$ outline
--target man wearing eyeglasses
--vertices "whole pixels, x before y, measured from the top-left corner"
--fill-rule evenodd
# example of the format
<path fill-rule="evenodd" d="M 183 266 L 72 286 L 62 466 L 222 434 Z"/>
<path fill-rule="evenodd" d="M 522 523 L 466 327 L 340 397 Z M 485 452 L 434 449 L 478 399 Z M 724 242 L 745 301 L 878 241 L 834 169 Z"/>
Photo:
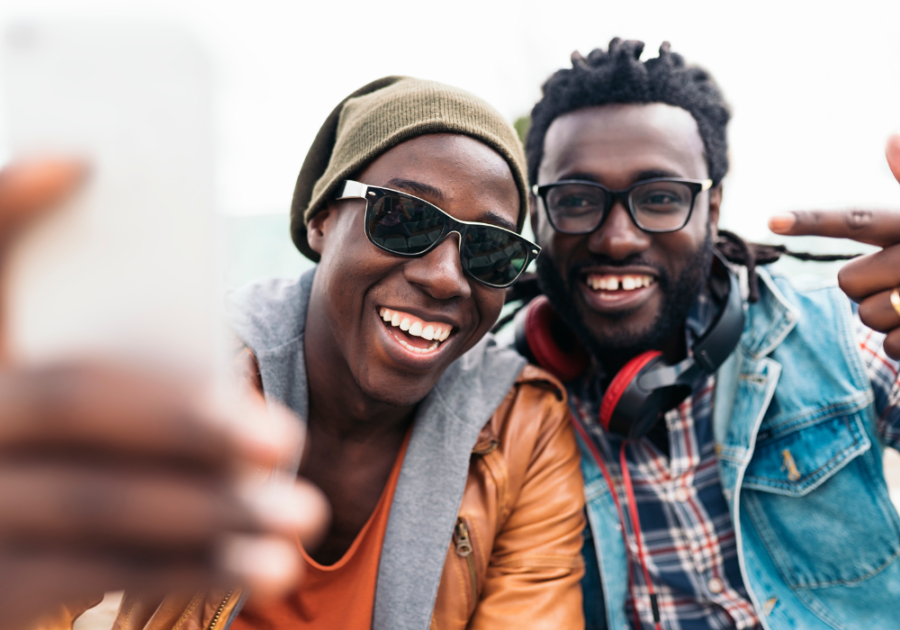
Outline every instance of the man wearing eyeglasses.
<path fill-rule="evenodd" d="M 857 310 L 835 287 L 801 292 L 760 265 L 778 258 L 778 252 L 717 229 L 727 159 L 726 128 L 730 113 L 712 77 L 663 45 L 657 58 L 640 61 L 643 43 L 615 40 L 550 76 L 534 109 L 526 148 L 533 191 L 532 226 L 544 253 L 537 263 L 540 286 L 564 324 L 542 321 L 535 300 L 517 328 L 527 342 L 516 345 L 565 377 L 582 455 L 590 527 L 586 528 L 584 597 L 588 628 L 896 628 L 900 578 L 900 519 L 889 498 L 882 468 L 882 448 L 900 446 L 898 362 L 900 355 L 900 302 L 895 247 L 848 264 L 841 273 L 841 288 L 860 304 Z M 795 213 L 772 218 L 769 225 L 778 233 L 848 237 L 886 247 L 900 240 L 897 215 L 861 213 Z M 892 138 L 888 152 L 890 166 L 900 181 L 900 137 Z M 587 361 L 561 342 L 571 330 L 587 352 Z M 740 270 L 743 280 L 725 268 L 724 259 Z"/>

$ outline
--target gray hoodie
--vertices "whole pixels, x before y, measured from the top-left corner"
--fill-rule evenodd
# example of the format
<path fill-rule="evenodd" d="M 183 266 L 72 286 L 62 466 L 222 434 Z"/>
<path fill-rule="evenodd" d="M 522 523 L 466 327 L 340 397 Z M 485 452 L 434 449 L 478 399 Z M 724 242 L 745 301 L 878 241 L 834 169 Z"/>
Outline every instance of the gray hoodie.
<path fill-rule="evenodd" d="M 413 431 L 396 488 L 379 565 L 372 630 L 424 630 L 429 627 L 444 562 L 465 487 L 471 451 L 480 432 L 514 384 L 526 361 L 512 350 L 497 345 L 489 334 L 447 369 L 428 396 L 418 405 Z M 296 280 L 269 280 L 253 283 L 229 295 L 227 309 L 232 328 L 257 356 L 266 398 L 286 404 L 304 420 L 308 412 L 307 367 L 315 369 L 315 359 L 307 361 L 304 352 L 305 322 L 315 268 Z"/>

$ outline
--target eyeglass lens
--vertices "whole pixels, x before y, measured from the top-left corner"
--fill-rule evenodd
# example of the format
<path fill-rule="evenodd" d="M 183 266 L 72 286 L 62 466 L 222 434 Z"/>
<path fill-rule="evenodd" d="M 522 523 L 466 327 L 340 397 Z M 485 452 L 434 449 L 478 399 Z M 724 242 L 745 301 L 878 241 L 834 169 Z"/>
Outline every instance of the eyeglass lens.
<path fill-rule="evenodd" d="M 395 195 L 383 195 L 371 203 L 367 227 L 369 236 L 376 245 L 390 252 L 403 255 L 416 255 L 425 252 L 439 240 L 451 218 L 435 207 L 416 200 Z M 488 226 L 466 225 L 463 231 L 461 258 L 463 269 L 470 275 L 484 284 L 495 286 L 509 285 L 520 275 L 528 261 L 528 245 L 512 233 Z"/>
<path fill-rule="evenodd" d="M 639 226 L 645 229 L 662 231 L 681 229 L 690 213 L 694 195 L 692 187 L 684 182 L 658 181 L 639 185 L 632 189 L 629 196 L 634 218 Z M 572 183 L 555 186 L 548 190 L 545 199 L 553 223 L 559 231 L 575 233 L 592 231 L 600 224 L 610 196 L 608 192 L 596 186 Z"/>

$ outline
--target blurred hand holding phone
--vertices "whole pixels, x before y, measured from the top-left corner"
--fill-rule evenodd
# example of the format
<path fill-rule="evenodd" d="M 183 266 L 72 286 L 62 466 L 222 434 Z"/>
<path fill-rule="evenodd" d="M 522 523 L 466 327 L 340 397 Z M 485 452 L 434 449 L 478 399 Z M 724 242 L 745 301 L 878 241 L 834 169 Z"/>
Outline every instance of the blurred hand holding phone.
<path fill-rule="evenodd" d="M 90 173 L 84 189 L 66 206 L 44 218 L 16 243 L 7 264 L 7 332 L 15 355 L 31 362 L 88 354 L 164 361 L 185 370 L 211 370 L 219 326 L 217 320 L 216 244 L 214 235 L 210 68 L 203 51 L 184 33 L 168 27 L 63 21 L 15 24 L 5 33 L 6 98 L 12 154 L 17 157 L 48 155 L 76 157 L 85 161 Z"/>
<path fill-rule="evenodd" d="M 0 303 L 5 316 L 1 333 L 10 348 L 0 369 L 0 560 L 0 615 L 6 628 L 32 628 L 36 619 L 70 614 L 103 591 L 125 589 L 199 589 L 237 583 L 273 593 L 292 586 L 301 571 L 296 536 L 311 544 L 327 523 L 328 508 L 321 493 L 305 481 L 281 475 L 279 483 L 247 484 L 247 470 L 273 469 L 294 458 L 302 440 L 300 425 L 287 411 L 271 413 L 257 392 L 218 403 L 208 393 L 227 344 L 221 343 L 214 221 L 209 67 L 203 53 L 183 32 L 158 26 L 59 22 L 14 25 L 3 39 L 5 94 L 14 160 L 36 158 L 0 172 L 0 271 L 4 278 Z M 27 229 L 13 231 L 4 219 L 58 198 L 66 184 L 40 156 L 72 156 L 88 165 L 88 181 L 73 198 L 36 219 Z"/>

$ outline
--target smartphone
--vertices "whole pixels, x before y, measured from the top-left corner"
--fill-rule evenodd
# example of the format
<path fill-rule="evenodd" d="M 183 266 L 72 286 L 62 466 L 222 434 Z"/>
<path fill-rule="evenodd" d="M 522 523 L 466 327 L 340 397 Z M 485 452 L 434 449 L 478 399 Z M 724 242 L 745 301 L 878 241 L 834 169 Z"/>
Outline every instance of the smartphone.
<path fill-rule="evenodd" d="M 186 32 L 166 24 L 78 20 L 39 20 L 13 23 L 4 30 L 2 54 L 5 108 L 12 160 L 42 155 L 78 157 L 88 163 L 89 175 L 85 187 L 70 201 L 38 222 L 13 248 L 6 270 L 6 317 L 11 350 L 19 360 L 35 362 L 90 356 L 138 359 L 181 365 L 187 369 L 212 369 L 220 339 L 218 253 L 213 205 L 213 162 L 210 64 L 203 50 Z"/>

